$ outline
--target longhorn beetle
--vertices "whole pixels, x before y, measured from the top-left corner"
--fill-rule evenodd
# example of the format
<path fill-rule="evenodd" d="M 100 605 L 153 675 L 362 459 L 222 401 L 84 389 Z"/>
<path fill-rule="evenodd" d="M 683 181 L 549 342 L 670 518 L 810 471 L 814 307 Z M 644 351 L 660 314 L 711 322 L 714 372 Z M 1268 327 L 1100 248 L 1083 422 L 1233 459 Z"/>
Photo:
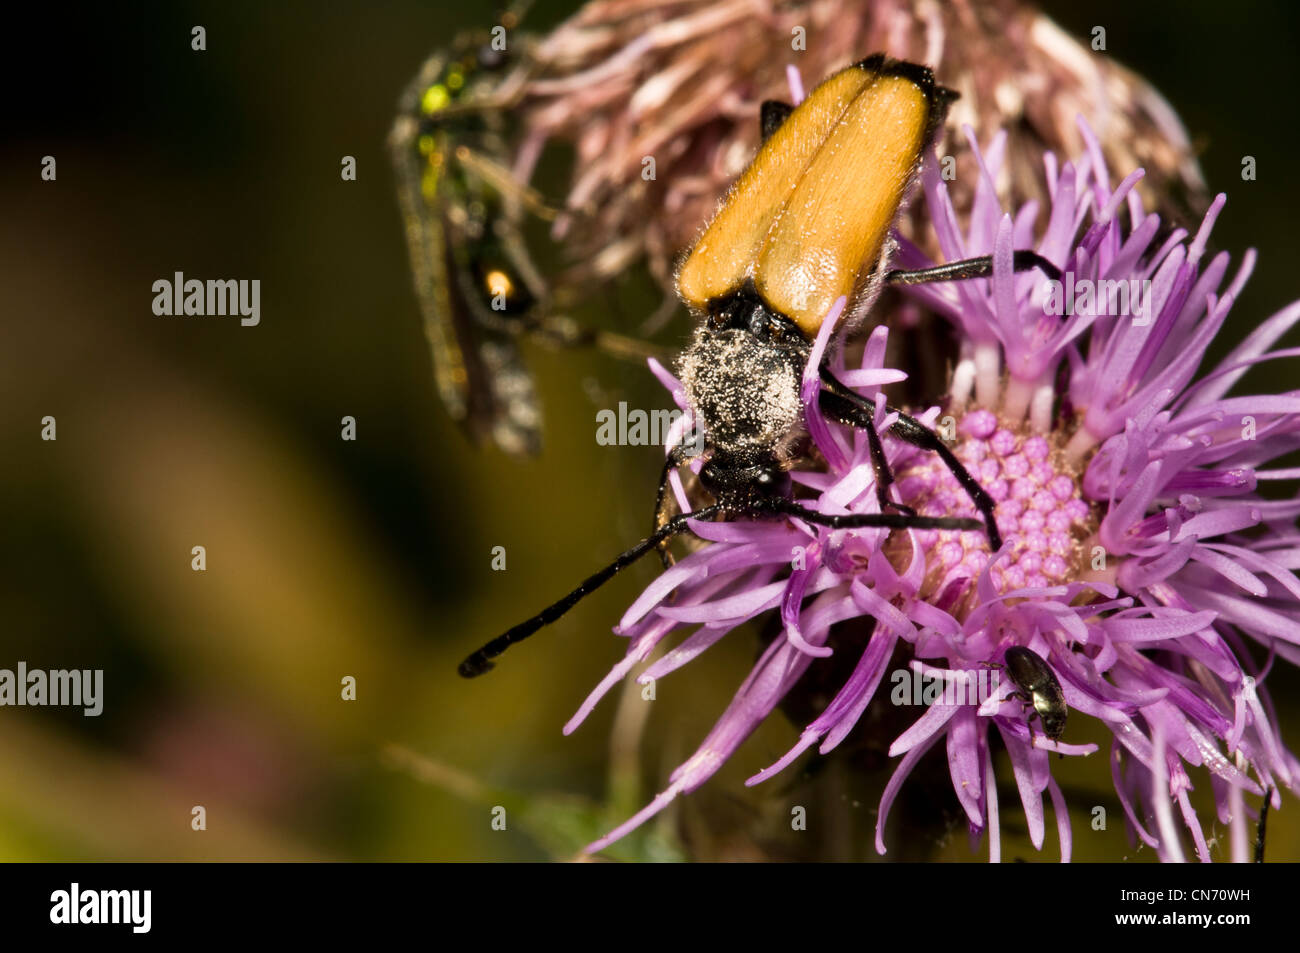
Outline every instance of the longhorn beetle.
<path fill-rule="evenodd" d="M 820 409 L 835 421 L 866 430 L 876 481 L 880 513 L 830 515 L 811 510 L 792 499 L 789 473 L 805 438 L 799 385 L 815 336 L 841 296 L 849 301 L 845 319 L 850 328 L 862 322 L 883 285 L 967 279 L 992 275 L 991 255 L 914 271 L 890 270 L 891 233 L 903 199 L 956 93 L 936 85 L 930 68 L 876 55 L 829 76 L 798 107 L 768 101 L 760 113 L 764 142 L 681 267 L 677 281 L 680 298 L 703 319 L 677 365 L 691 407 L 706 436 L 700 482 L 715 501 L 688 514 L 667 515 L 665 488 L 673 469 L 685 462 L 686 447 L 671 450 L 661 475 L 653 533 L 555 603 L 479 648 L 459 665 L 460 675 L 473 678 L 493 668 L 492 659 L 558 618 L 613 575 L 688 528 L 688 521 L 714 518 L 797 519 L 833 529 L 861 527 L 957 530 L 986 529 L 992 551 L 1001 548 L 992 499 L 934 432 L 901 412 L 889 432 L 899 439 L 938 454 L 973 501 L 982 518 L 925 517 L 888 498 L 892 478 L 874 422 L 875 407 L 821 366 Z M 1012 262 L 1017 270 L 1036 268 L 1057 279 L 1060 270 L 1032 251 L 1016 251 Z"/>

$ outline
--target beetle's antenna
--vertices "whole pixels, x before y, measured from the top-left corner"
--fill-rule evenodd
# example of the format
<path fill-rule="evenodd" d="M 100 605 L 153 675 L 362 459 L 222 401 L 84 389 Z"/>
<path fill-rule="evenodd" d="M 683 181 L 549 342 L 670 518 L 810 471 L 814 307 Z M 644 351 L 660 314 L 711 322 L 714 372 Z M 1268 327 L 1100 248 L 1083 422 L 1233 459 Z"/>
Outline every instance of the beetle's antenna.
<path fill-rule="evenodd" d="M 584 581 L 571 592 L 545 609 L 482 646 L 463 661 L 458 670 L 461 677 L 472 678 L 483 674 L 495 667 L 491 660 L 561 617 L 582 599 L 601 586 L 622 569 L 632 564 L 667 540 L 685 530 L 690 520 L 709 518 L 725 510 L 756 517 L 786 516 L 834 529 L 866 528 L 980 530 L 984 525 L 975 518 L 927 517 L 899 513 L 827 514 L 809 509 L 783 497 L 759 499 L 745 507 L 730 507 L 725 504 L 716 504 L 673 517 L 651 534 Z"/>
<path fill-rule="evenodd" d="M 917 284 L 991 277 L 993 273 L 993 255 L 985 255 L 942 264 L 924 269 L 910 270 L 895 269 L 885 273 L 884 282 L 891 284 Z M 1012 266 L 1013 272 L 1023 272 L 1036 268 L 1042 271 L 1052 280 L 1061 280 L 1061 270 L 1043 256 L 1031 250 L 1017 250 L 1013 252 Z"/>
<path fill-rule="evenodd" d="M 888 411 L 899 414 L 888 433 L 918 448 L 936 453 L 952 473 L 981 514 L 991 550 L 996 553 L 1003 545 L 994 514 L 996 503 L 946 445 L 938 435 L 915 419 L 891 407 Z M 869 441 L 875 433 L 875 406 L 837 379 L 824 365 L 820 372 L 823 388 L 820 399 L 822 410 L 844 424 L 867 430 Z M 901 506 L 887 499 L 887 489 L 894 479 L 882 452 L 878 452 L 880 439 L 877 434 L 872 442 L 872 460 L 876 473 L 877 490 L 883 508 L 887 505 L 897 509 Z"/>
<path fill-rule="evenodd" d="M 469 655 L 460 665 L 458 670 L 461 677 L 472 678 L 483 674 L 495 667 L 491 659 L 498 657 L 511 646 L 526 639 L 545 626 L 556 621 L 581 600 L 601 586 L 617 573 L 656 548 L 660 543 L 685 530 L 690 520 L 709 518 L 723 511 L 724 506 L 716 504 L 673 517 L 651 535 L 620 555 L 612 562 L 585 580 L 570 593 L 527 620 L 515 626 Z"/>

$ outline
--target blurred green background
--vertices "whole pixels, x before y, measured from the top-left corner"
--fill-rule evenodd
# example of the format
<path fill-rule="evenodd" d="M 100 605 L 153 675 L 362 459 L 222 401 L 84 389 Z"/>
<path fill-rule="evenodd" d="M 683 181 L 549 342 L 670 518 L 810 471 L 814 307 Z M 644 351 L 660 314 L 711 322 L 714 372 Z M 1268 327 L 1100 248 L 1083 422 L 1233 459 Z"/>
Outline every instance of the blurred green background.
<path fill-rule="evenodd" d="M 0 583 L 0 667 L 104 668 L 105 711 L 0 708 L 0 858 L 13 860 L 262 859 L 525 860 L 564 857 L 645 801 L 709 730 L 754 660 L 756 638 L 739 632 L 658 687 L 640 753 L 610 744 L 617 692 L 569 739 L 559 728 L 623 650 L 608 627 L 655 570 L 647 560 L 482 681 L 461 681 L 454 667 L 467 651 L 542 605 L 645 532 L 658 466 L 656 449 L 595 444 L 594 411 L 613 405 L 662 406 L 663 394 L 647 373 L 594 354 L 528 349 L 544 391 L 546 453 L 527 463 L 470 447 L 439 407 L 411 284 L 384 142 L 397 95 L 426 56 L 464 28 L 491 23 L 492 8 L 455 3 L 319 4 L 173 4 L 44 14 L 6 27 L 4 135 L 0 144 L 0 448 L 0 512 L 6 540 Z M 1297 295 L 1298 137 L 1294 101 L 1298 10 L 1282 5 L 1179 3 L 1050 3 L 1047 8 L 1076 36 L 1106 25 L 1110 53 L 1151 78 L 1181 113 L 1198 145 L 1211 188 L 1230 192 L 1215 238 L 1221 249 L 1260 248 L 1260 266 L 1233 314 L 1237 336 Z M 717 777 L 621 854 L 626 857 L 875 858 L 869 841 L 885 765 L 859 771 L 851 748 L 752 791 L 740 781 L 787 749 L 798 729 L 776 714 Z M 151 314 L 151 282 L 179 270 L 190 276 L 261 279 L 262 323 L 246 329 L 233 318 L 162 318 Z M 1112 824 L 1100 834 L 1075 815 L 1077 859 L 1151 859 L 1127 846 L 1101 755 L 1059 766 L 1070 797 L 1109 806 Z M 944 778 L 929 792 L 920 780 L 903 791 L 907 817 L 933 816 L 937 829 L 913 840 L 891 835 L 891 858 L 973 859 Z M 1035 854 L 1009 788 L 1003 791 L 1005 858 L 1055 859 L 1055 835 Z M 611 326 L 654 305 L 635 275 L 586 318 Z M 1300 806 L 1291 796 L 1270 823 L 1270 859 L 1300 859 Z M 1292 747 L 1300 743 L 1295 671 L 1278 671 L 1270 681 Z M 526 26 L 544 30 L 577 4 L 539 2 Z M 789 805 L 805 804 L 819 821 L 806 835 L 789 832 Z M 637 697 L 621 727 L 630 738 L 647 707 Z M 1258 157 L 1258 182 L 1240 181 L 1241 155 Z M 509 807 L 508 830 L 492 831 L 488 807 Z M 358 181 L 340 181 L 340 156 L 357 157 Z M 57 157 L 58 182 L 40 181 L 40 158 Z M 190 51 L 192 25 L 207 28 L 207 52 Z M 43 416 L 57 417 L 58 442 L 39 439 Z M 190 570 L 192 546 L 207 547 L 207 572 Z M 357 678 L 357 701 L 340 701 L 340 678 Z M 358 440 L 340 440 L 342 416 L 357 418 Z M 190 830 L 192 806 L 207 808 L 207 831 Z M 490 570 L 495 545 L 507 547 L 507 572 Z M 679 319 L 662 339 L 680 341 L 687 324 Z M 1079 739 L 1103 740 L 1078 718 Z M 1259 386 L 1295 386 L 1285 373 Z"/>

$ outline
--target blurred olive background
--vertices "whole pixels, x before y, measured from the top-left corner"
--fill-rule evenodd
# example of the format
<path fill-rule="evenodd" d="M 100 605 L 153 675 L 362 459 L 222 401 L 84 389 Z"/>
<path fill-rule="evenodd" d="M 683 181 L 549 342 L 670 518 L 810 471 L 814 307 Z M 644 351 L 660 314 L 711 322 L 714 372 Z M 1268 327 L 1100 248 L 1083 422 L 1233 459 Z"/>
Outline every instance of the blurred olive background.
<path fill-rule="evenodd" d="M 467 651 L 555 597 L 646 530 L 658 467 L 656 449 L 595 445 L 596 409 L 666 404 L 648 372 L 595 355 L 530 348 L 547 410 L 544 455 L 524 462 L 469 446 L 438 405 L 411 283 L 384 142 L 397 95 L 426 56 L 464 28 L 493 22 L 490 5 L 415 3 L 173 4 L 54 13 L 6 24 L 4 133 L 0 145 L 0 447 L 0 511 L 6 540 L 0 583 L 0 667 L 103 668 L 104 715 L 91 719 L 72 709 L 0 709 L 0 857 L 7 859 L 540 859 L 566 856 L 645 801 L 710 728 L 753 662 L 758 640 L 739 632 L 659 687 L 655 705 L 631 699 L 611 758 L 618 691 L 569 739 L 559 729 L 623 650 L 608 628 L 655 569 L 647 559 L 481 681 L 461 681 L 454 668 Z M 1297 295 L 1296 10 L 1282 5 L 1191 3 L 1050 3 L 1049 10 L 1076 36 L 1104 24 L 1111 54 L 1144 72 L 1179 109 L 1199 147 L 1211 188 L 1230 192 L 1215 238 L 1230 252 L 1258 246 L 1261 262 L 1229 325 L 1233 339 Z M 715 779 L 618 854 L 628 858 L 874 858 L 869 835 L 887 765 L 857 771 L 851 753 L 809 761 L 757 790 L 740 781 L 787 749 L 799 730 L 776 714 Z M 1126 845 L 1103 754 L 1058 768 L 1074 804 L 1076 858 L 1150 860 Z M 235 318 L 166 318 L 153 315 L 151 283 L 181 270 L 189 277 L 261 279 L 261 325 L 244 329 Z M 903 790 L 904 815 L 936 819 L 922 836 L 890 835 L 891 858 L 972 859 L 943 777 L 931 791 L 919 780 Z M 613 328 L 637 321 L 655 304 L 644 275 L 604 292 L 584 318 Z M 1055 835 L 1035 854 L 1009 788 L 1003 791 L 1005 857 L 1056 858 Z M 1300 804 L 1290 797 L 1270 825 L 1270 859 L 1300 858 Z M 1292 747 L 1300 744 L 1294 670 L 1270 679 Z M 576 9 L 575 3 L 539 2 L 526 26 L 543 30 Z M 563 154 L 547 160 L 538 185 L 551 195 L 564 188 Z M 1108 832 L 1090 832 L 1085 811 L 1094 803 L 1112 811 Z M 1274 364 L 1259 387 L 1294 387 L 1294 371 Z M 790 805 L 809 805 L 810 832 L 789 832 Z M 340 181 L 341 156 L 357 157 L 358 181 Z M 1241 182 L 1240 159 L 1258 158 L 1258 182 Z M 40 181 L 41 156 L 57 158 L 57 182 Z M 491 806 L 507 806 L 508 830 L 490 828 Z M 207 52 L 190 50 L 192 26 L 207 28 Z M 39 439 L 43 416 L 57 418 L 57 442 Z M 358 440 L 340 440 L 342 416 L 356 417 Z M 207 547 L 207 572 L 191 571 L 193 546 Z M 661 338 L 673 347 L 687 331 L 682 316 Z M 506 547 L 507 571 L 491 571 L 492 547 Z M 191 831 L 193 806 L 206 807 L 207 831 Z M 340 700 L 343 677 L 356 677 L 357 700 Z M 640 753 L 631 738 L 651 708 Z M 1080 717 L 1079 739 L 1104 740 Z"/>

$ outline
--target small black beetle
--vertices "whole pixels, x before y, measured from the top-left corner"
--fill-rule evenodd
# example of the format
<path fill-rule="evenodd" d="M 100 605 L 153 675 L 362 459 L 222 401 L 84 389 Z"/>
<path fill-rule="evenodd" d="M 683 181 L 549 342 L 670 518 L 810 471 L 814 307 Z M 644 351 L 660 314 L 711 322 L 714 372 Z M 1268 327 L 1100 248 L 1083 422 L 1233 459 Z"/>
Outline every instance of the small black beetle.
<path fill-rule="evenodd" d="M 1044 659 L 1030 649 L 1020 646 L 1012 646 L 1007 649 L 1005 655 L 1005 668 L 1013 682 L 1020 690 L 1007 697 L 1016 697 L 1033 710 L 1029 717 L 1030 722 L 1035 716 L 1040 719 L 1044 733 L 1053 741 L 1057 740 L 1064 731 L 1068 710 L 1060 683 Z"/>

